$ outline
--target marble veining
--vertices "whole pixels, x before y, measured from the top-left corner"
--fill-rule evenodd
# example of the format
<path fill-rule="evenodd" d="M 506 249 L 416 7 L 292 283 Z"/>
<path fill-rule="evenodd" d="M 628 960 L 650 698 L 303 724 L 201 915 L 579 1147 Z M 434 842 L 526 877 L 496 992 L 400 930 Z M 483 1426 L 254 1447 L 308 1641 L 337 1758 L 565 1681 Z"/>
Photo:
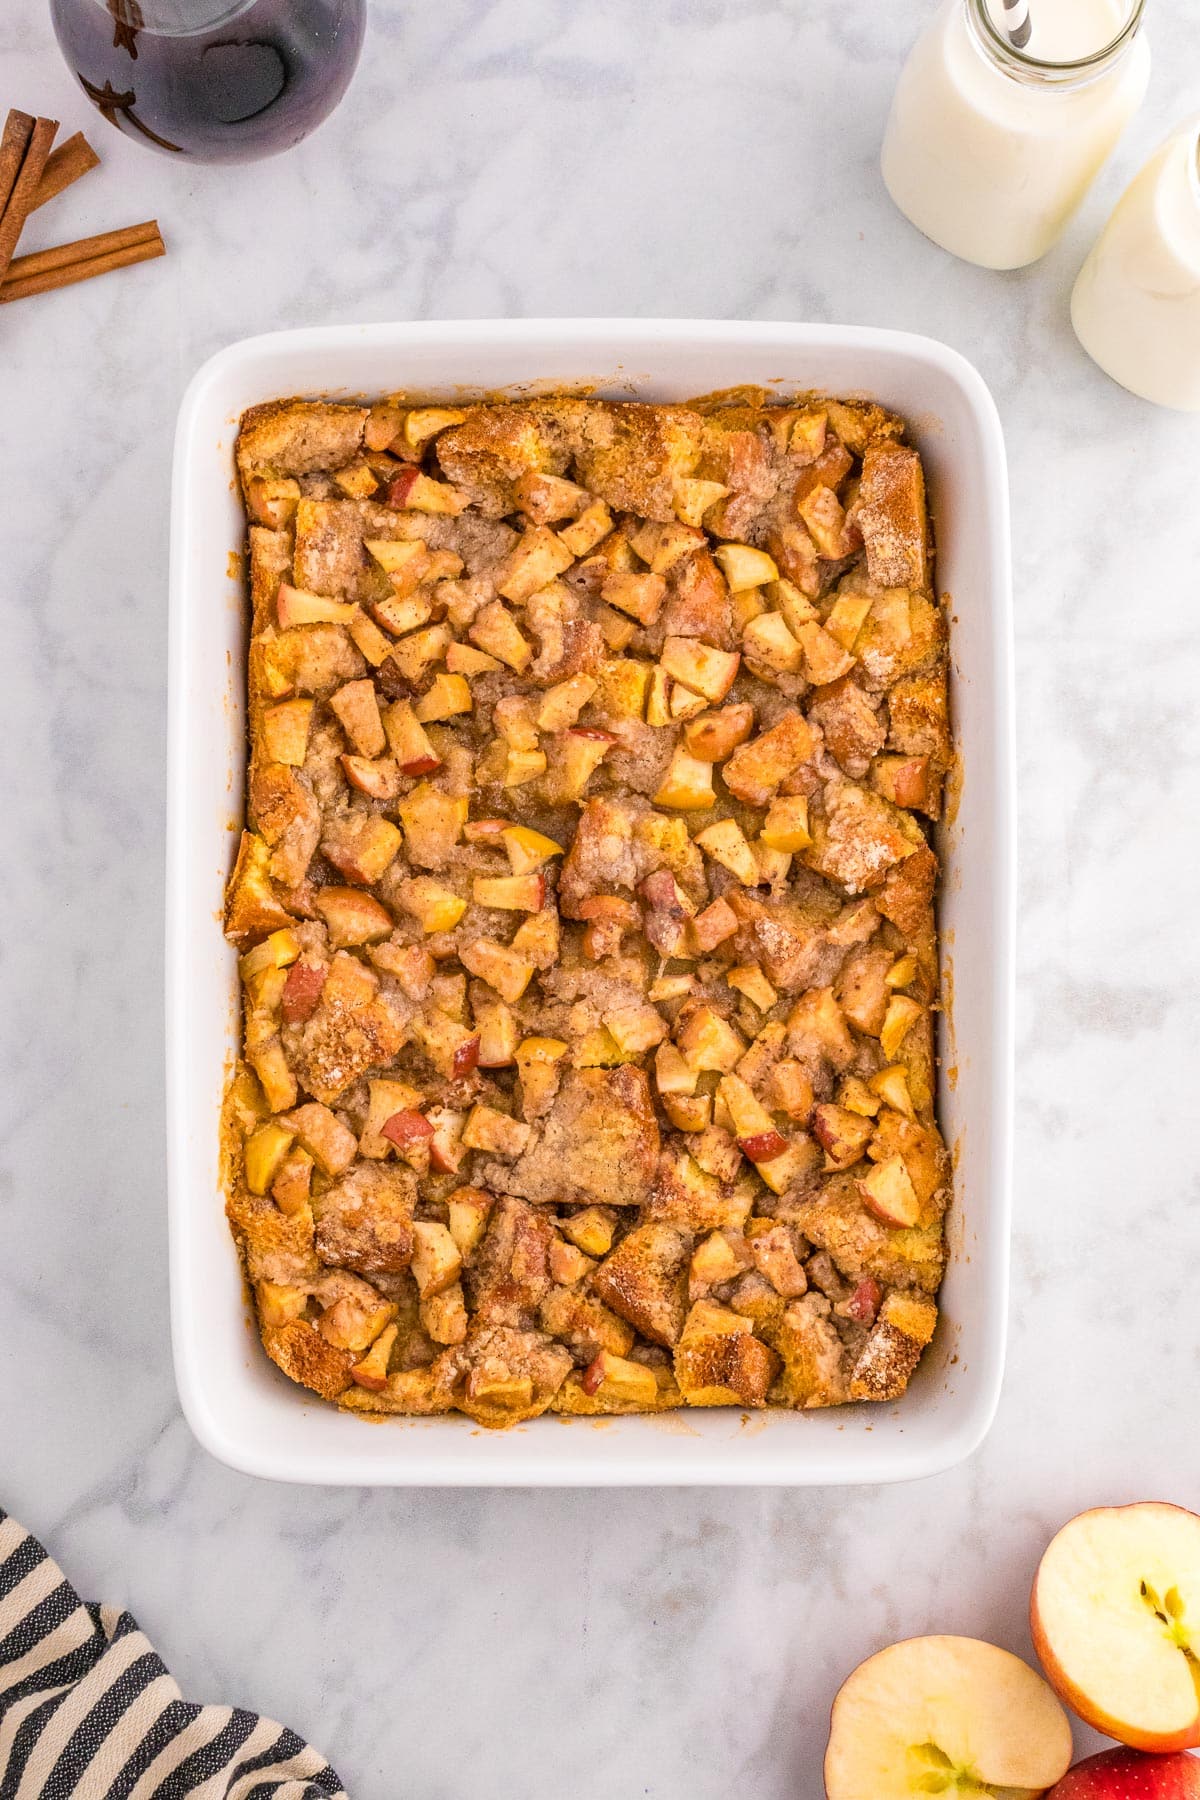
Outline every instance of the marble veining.
<path fill-rule="evenodd" d="M 124 141 L 89 112 L 59 60 L 42 0 L 10 0 L 0 13 L 1 97 L 93 131 L 105 166 L 36 219 L 26 248 L 157 215 L 170 247 L 167 260 L 0 313 L 0 583 L 5 631 L 4 1088 L 0 1247 L 0 1495 L 53 1549 L 83 1592 L 131 1607 L 196 1698 L 236 1700 L 292 1722 L 326 1750 L 358 1800 L 626 1800 L 816 1799 L 827 1708 L 842 1672 L 886 1639 L 933 1629 L 979 1634 L 1026 1651 L 1025 1587 L 1050 1529 L 1083 1504 L 1148 1496 L 1195 1502 L 1200 1460 L 1190 1401 L 1200 1366 L 1191 1266 L 1200 1243 L 1194 1139 L 1200 963 L 1192 917 L 1198 877 L 1197 425 L 1129 398 L 1091 367 L 1071 336 L 1065 302 L 1075 272 L 1114 195 L 1160 137 L 1196 107 L 1194 32 L 1186 0 L 1149 0 L 1154 72 L 1147 104 L 1061 245 L 1035 270 L 1000 277 L 953 263 L 893 213 L 877 176 L 877 145 L 899 61 L 928 7 L 845 0 L 446 0 L 435 6 L 376 0 L 362 68 L 340 113 L 292 156 L 236 172 L 179 166 Z M 497 314 L 638 314 L 833 319 L 927 330 L 973 357 L 996 392 L 1009 440 L 1015 515 L 1021 855 L 1014 1299 L 1009 1373 L 996 1429 L 969 1465 L 931 1483 L 856 1492 L 359 1493 L 273 1487 L 227 1473 L 196 1447 L 180 1417 L 169 1362 L 163 1195 L 161 956 L 167 504 L 173 414 L 189 372 L 223 342 L 282 324 Z"/>

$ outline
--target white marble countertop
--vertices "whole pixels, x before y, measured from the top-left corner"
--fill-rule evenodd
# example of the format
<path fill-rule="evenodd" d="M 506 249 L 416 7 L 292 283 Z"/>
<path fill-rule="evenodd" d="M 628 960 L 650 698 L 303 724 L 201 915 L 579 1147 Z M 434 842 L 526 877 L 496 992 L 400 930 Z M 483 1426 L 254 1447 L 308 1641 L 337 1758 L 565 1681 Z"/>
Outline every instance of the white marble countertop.
<path fill-rule="evenodd" d="M 0 1501 L 48 1541 L 84 1593 L 129 1605 L 195 1698 L 236 1701 L 292 1723 L 326 1751 L 358 1800 L 586 1800 L 816 1797 L 828 1704 L 842 1672 L 888 1638 L 949 1629 L 1028 1650 L 1023 1606 L 1033 1565 L 1053 1526 L 1085 1504 L 1151 1496 L 1194 1501 L 1200 1456 L 1190 1392 L 1200 1374 L 1200 1329 L 1188 1257 L 1200 1243 L 1195 1153 L 1200 939 L 1190 922 L 1200 871 L 1191 783 L 1200 771 L 1196 574 L 1200 425 L 1129 399 L 1088 364 L 1068 328 L 1068 286 L 1107 207 L 1154 142 L 1199 102 L 1189 0 L 1149 0 L 1154 69 L 1148 102 L 1063 243 L 1035 270 L 1001 277 L 955 264 L 894 214 L 877 175 L 877 146 L 895 73 L 925 7 L 869 0 L 379 0 L 349 102 L 295 154 L 240 171 L 177 166 L 124 141 L 87 109 L 58 57 L 43 0 L 8 0 L 0 16 L 1 98 L 90 130 L 105 165 L 38 219 L 25 248 L 157 214 L 171 246 L 168 260 L 5 310 L 0 319 L 0 584 L 6 625 L 5 1095 L 0 1240 Z M 181 387 L 200 360 L 229 339 L 291 323 L 534 313 L 671 314 L 870 322 L 931 332 L 974 358 L 1000 401 L 1011 457 L 1016 538 L 1021 854 L 1014 1304 L 1007 1382 L 995 1430 L 965 1468 L 917 1486 L 854 1492 L 369 1493 L 290 1489 L 232 1475 L 197 1448 L 180 1416 L 168 1352 L 161 1042 L 166 531 L 171 431 Z"/>

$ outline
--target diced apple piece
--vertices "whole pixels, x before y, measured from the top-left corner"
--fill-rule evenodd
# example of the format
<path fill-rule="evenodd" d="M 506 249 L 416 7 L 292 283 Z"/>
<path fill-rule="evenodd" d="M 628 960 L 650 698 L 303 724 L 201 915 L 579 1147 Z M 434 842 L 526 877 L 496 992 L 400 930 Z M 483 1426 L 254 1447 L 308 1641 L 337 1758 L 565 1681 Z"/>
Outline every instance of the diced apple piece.
<path fill-rule="evenodd" d="M 758 964 L 744 964 L 728 971 L 725 978 L 729 986 L 742 993 L 762 1012 L 769 1011 L 775 1004 L 779 996 Z"/>
<path fill-rule="evenodd" d="M 450 1195 L 447 1202 L 448 1228 L 460 1252 L 464 1257 L 482 1241 L 494 1203 L 493 1197 L 483 1190 L 472 1187 L 460 1187 Z"/>
<path fill-rule="evenodd" d="M 457 1173 L 463 1158 L 461 1140 L 466 1114 L 444 1106 L 436 1105 L 429 1108 L 427 1115 L 434 1128 L 434 1134 L 430 1146 L 431 1169 L 438 1173 Z M 472 1055 L 477 1056 L 478 1037 L 459 1044 L 452 1061 L 460 1066 L 454 1073 L 470 1072 L 461 1066 L 470 1062 Z"/>
<path fill-rule="evenodd" d="M 392 755 L 401 773 L 410 777 L 430 773 L 439 766 L 441 760 L 407 700 L 397 700 L 382 715 L 385 732 Z"/>
<path fill-rule="evenodd" d="M 341 492 L 351 499 L 366 499 L 375 494 L 380 484 L 378 479 L 365 460 L 358 460 L 334 472 L 332 479 Z"/>
<path fill-rule="evenodd" d="M 596 692 L 598 683 L 594 676 L 579 673 L 547 689 L 541 698 L 536 715 L 536 724 L 541 731 L 557 732 L 575 724 L 580 712 Z"/>
<path fill-rule="evenodd" d="M 695 1070 L 728 1072 L 734 1069 L 746 1049 L 737 1031 L 706 1002 L 689 1011 L 676 1033 L 676 1042 L 683 1055 Z"/>
<path fill-rule="evenodd" d="M 655 1064 L 655 1083 L 660 1096 L 677 1095 L 689 1096 L 694 1094 L 698 1077 L 697 1070 L 673 1043 L 661 1043 L 656 1051 Z"/>
<path fill-rule="evenodd" d="M 381 667 L 391 653 L 392 644 L 390 639 L 360 607 L 356 607 L 354 617 L 347 626 L 349 636 L 364 658 L 375 668 Z"/>
<path fill-rule="evenodd" d="M 622 1056 L 639 1056 L 662 1042 L 667 1034 L 667 1025 L 656 1009 L 647 1003 L 632 1003 L 609 1010 L 604 1016 L 604 1023 Z"/>
<path fill-rule="evenodd" d="M 414 687 L 423 680 L 429 668 L 443 658 L 452 640 L 450 628 L 442 623 L 411 633 L 393 645 L 390 660 L 406 683 Z"/>
<path fill-rule="evenodd" d="M 247 484 L 247 500 L 250 511 L 257 522 L 277 531 L 285 529 L 294 517 L 301 494 L 299 482 L 291 478 L 253 478 Z"/>
<path fill-rule="evenodd" d="M 255 1284 L 255 1293 L 260 1323 L 267 1327 L 282 1327 L 303 1316 L 308 1302 L 307 1288 L 266 1281 L 260 1281 Z"/>
<path fill-rule="evenodd" d="M 406 443 L 413 449 L 417 449 L 445 430 L 463 423 L 468 416 L 464 411 L 452 408 L 426 407 L 413 409 L 406 414 L 403 427 L 403 435 Z"/>
<path fill-rule="evenodd" d="M 482 1068 L 504 1067 L 513 1064 L 520 1037 L 520 1030 L 514 1015 L 503 1001 L 495 999 L 488 1002 L 476 1004 L 474 1008 L 475 1022 L 479 1031 L 479 1049 L 478 1066 Z"/>
<path fill-rule="evenodd" d="M 812 841 L 808 826 L 808 801 L 803 795 L 779 797 L 771 801 L 760 835 L 760 840 L 768 849 L 780 851 L 790 854 L 806 848 Z"/>
<path fill-rule="evenodd" d="M 395 799 L 400 792 L 400 772 L 393 759 L 384 757 L 377 760 L 344 753 L 339 760 L 349 785 L 377 800 L 384 801 Z"/>
<path fill-rule="evenodd" d="M 399 1326 L 394 1323 L 384 1329 L 367 1352 L 351 1369 L 352 1380 L 359 1386 L 370 1392 L 382 1392 L 386 1390 L 389 1359 L 399 1333 Z"/>
<path fill-rule="evenodd" d="M 746 624 L 742 634 L 742 647 L 745 655 L 768 670 L 792 674 L 799 673 L 803 664 L 803 650 L 780 613 L 764 612 Z"/>
<path fill-rule="evenodd" d="M 286 969 L 296 962 L 300 954 L 300 944 L 293 931 L 286 927 L 273 933 L 239 959 L 239 971 L 243 981 L 247 981 L 269 969 Z"/>
<path fill-rule="evenodd" d="M 420 539 L 393 540 L 389 539 L 365 539 L 364 546 L 377 564 L 392 580 L 398 594 L 402 596 L 413 591 L 426 576 L 430 561 L 430 554 L 424 541 Z"/>
<path fill-rule="evenodd" d="M 601 1350 L 583 1372 L 580 1384 L 585 1394 L 642 1409 L 651 1408 L 657 1400 L 658 1386 L 654 1372 L 649 1366 L 620 1356 L 609 1350 Z"/>
<path fill-rule="evenodd" d="M 518 673 L 523 673 L 532 659 L 533 651 L 506 607 L 498 600 L 483 606 L 469 627 L 468 634 L 472 642 Z"/>
<path fill-rule="evenodd" d="M 416 720 L 422 724 L 442 720 L 473 711 L 473 702 L 469 686 L 464 675 L 437 671 L 428 691 L 417 701 L 413 709 Z"/>
<path fill-rule="evenodd" d="M 475 877 L 473 883 L 473 896 L 475 903 L 481 906 L 514 911 L 539 912 L 545 903 L 546 883 L 542 874 L 528 874 L 519 876 L 495 877 Z"/>
<path fill-rule="evenodd" d="M 874 790 L 897 806 L 923 810 L 929 808 L 931 793 L 929 756 L 912 756 L 880 755 L 873 762 L 869 773 Z"/>
<path fill-rule="evenodd" d="M 277 593 L 276 608 L 278 623 L 282 630 L 322 623 L 349 624 L 356 610 L 353 603 L 338 602 L 294 587 L 287 583 L 281 583 Z"/>
<path fill-rule="evenodd" d="M 885 983 L 889 988 L 898 990 L 907 987 L 917 976 L 919 969 L 918 961 L 915 955 L 909 953 L 897 959 L 885 976 Z"/>
<path fill-rule="evenodd" d="M 309 1153 L 322 1173 L 337 1178 L 349 1168 L 357 1151 L 357 1141 L 353 1133 L 327 1106 L 317 1102 L 308 1102 L 289 1114 L 284 1122 L 291 1127 L 303 1148 Z"/>
<path fill-rule="evenodd" d="M 380 1128 L 380 1135 L 395 1147 L 400 1157 L 420 1175 L 428 1174 L 430 1167 L 430 1148 L 434 1128 L 422 1113 L 414 1109 L 401 1109 L 385 1120 Z"/>
<path fill-rule="evenodd" d="M 569 568 L 574 558 L 559 537 L 542 523 L 525 532 L 517 542 L 498 571 L 497 590 L 502 597 L 517 603 L 523 603 Z"/>
<path fill-rule="evenodd" d="M 359 1154 L 373 1160 L 385 1159 L 396 1140 L 384 1135 L 383 1127 L 393 1118 L 412 1112 L 419 1112 L 422 1097 L 419 1091 L 405 1082 L 381 1078 L 369 1080 L 368 1087 L 369 1096 L 367 1116 L 359 1137 Z"/>
<path fill-rule="evenodd" d="M 447 1226 L 435 1222 L 418 1220 L 413 1223 L 414 1246 L 411 1269 L 422 1299 L 441 1293 L 458 1281 L 463 1266 L 459 1248 Z"/>
<path fill-rule="evenodd" d="M 728 1073 L 723 1075 L 718 1085 L 718 1097 L 729 1112 L 733 1133 L 738 1140 L 749 1139 L 774 1131 L 774 1122 L 770 1114 L 757 1098 L 747 1082 L 736 1074 Z"/>
<path fill-rule="evenodd" d="M 684 743 L 690 754 L 700 760 L 715 763 L 723 762 L 737 747 L 748 739 L 754 724 L 754 708 L 747 703 L 734 703 L 714 713 L 707 713 L 688 724 L 684 732 Z"/>
<path fill-rule="evenodd" d="M 597 729 L 576 726 L 558 736 L 559 759 L 556 775 L 554 799 L 561 802 L 581 799 L 591 776 L 617 740 L 614 734 Z"/>
<path fill-rule="evenodd" d="M 695 916 L 691 922 L 690 934 L 698 952 L 706 955 L 720 944 L 736 934 L 739 928 L 739 921 L 737 916 L 724 898 L 718 898 Z"/>
<path fill-rule="evenodd" d="M 740 825 L 733 818 L 715 822 L 698 833 L 694 841 L 715 861 L 728 870 L 745 886 L 755 886 L 759 879 L 758 865 Z"/>
<path fill-rule="evenodd" d="M 651 671 L 646 695 L 645 718 L 649 725 L 660 728 L 671 723 L 671 713 L 670 700 L 672 684 L 670 678 L 660 666 L 656 665 Z"/>
<path fill-rule="evenodd" d="M 294 1132 L 273 1118 L 260 1126 L 246 1141 L 244 1151 L 244 1167 L 247 1186 L 252 1193 L 262 1195 L 268 1192 L 294 1140 Z"/>
<path fill-rule="evenodd" d="M 734 1280 L 743 1271 L 745 1264 L 734 1250 L 729 1240 L 721 1230 L 714 1230 L 697 1245 L 690 1262 L 690 1282 L 704 1288 Z"/>
<path fill-rule="evenodd" d="M 314 703 L 311 699 L 292 699 L 266 709 L 262 717 L 262 740 L 264 750 L 269 760 L 300 768 L 304 764 Z"/>
<path fill-rule="evenodd" d="M 529 471 L 515 483 L 514 491 L 519 509 L 538 526 L 565 519 L 574 519 L 588 506 L 591 497 L 587 489 L 560 477 L 539 471 Z"/>
<path fill-rule="evenodd" d="M 717 547 L 713 553 L 732 593 L 757 587 L 779 579 L 779 570 L 773 558 L 765 552 L 741 543 L 726 543 Z"/>
<path fill-rule="evenodd" d="M 915 1119 L 916 1115 L 909 1087 L 907 1067 L 901 1065 L 893 1065 L 883 1068 L 870 1078 L 869 1086 L 873 1094 L 878 1096 L 884 1103 L 907 1117 Z"/>
<path fill-rule="evenodd" d="M 612 530 L 613 522 L 609 508 L 602 502 L 597 500 L 585 508 L 571 524 L 559 531 L 558 538 L 573 558 L 584 557 L 605 539 Z"/>
<path fill-rule="evenodd" d="M 861 541 L 857 528 L 847 524 L 845 511 L 833 489 L 826 485 L 817 485 L 798 502 L 797 510 L 822 558 L 836 560 L 851 554 Z"/>
<path fill-rule="evenodd" d="M 644 878 L 637 890 L 647 907 L 643 921 L 643 930 L 648 942 L 663 956 L 674 956 L 678 951 L 687 925 L 696 910 L 668 869 L 659 869 Z"/>
<path fill-rule="evenodd" d="M 408 477 L 402 504 L 408 510 L 453 517 L 462 513 L 469 504 L 469 497 L 450 484 L 436 480 L 416 470 Z M 394 493 L 398 483 L 405 480 L 407 471 L 393 481 L 390 493 Z"/>
<path fill-rule="evenodd" d="M 453 929 L 466 911 L 468 902 L 430 876 L 411 877 L 398 885 L 397 897 L 404 910 L 417 920 L 428 935 Z"/>
<path fill-rule="evenodd" d="M 313 1013 L 319 1003 L 328 973 L 326 966 L 299 961 L 290 969 L 281 999 L 281 1012 L 284 1023 L 291 1024 L 304 1023 Z"/>
<path fill-rule="evenodd" d="M 880 1096 L 857 1076 L 847 1076 L 840 1085 L 837 1095 L 837 1105 L 866 1118 L 873 1118 L 879 1113 L 881 1104 Z"/>
<path fill-rule="evenodd" d="M 654 797 L 655 805 L 689 811 L 706 810 L 715 804 L 716 795 L 712 785 L 712 764 L 698 759 L 681 746 L 677 746 L 663 781 Z"/>
<path fill-rule="evenodd" d="M 768 1160 L 752 1157 L 757 1173 L 772 1192 L 782 1194 L 800 1178 L 811 1176 L 815 1162 L 820 1154 L 809 1138 L 803 1138 Z"/>
<path fill-rule="evenodd" d="M 497 658 L 469 644 L 456 640 L 448 646 L 445 659 L 447 668 L 451 673 L 471 676 L 494 672 L 503 666 Z"/>
<path fill-rule="evenodd" d="M 666 583 L 664 577 L 650 572 L 638 573 L 615 570 L 604 579 L 601 590 L 604 601 L 633 618 L 641 625 L 651 625 L 657 617 L 666 596 Z"/>
<path fill-rule="evenodd" d="M 804 653 L 804 674 L 811 683 L 818 686 L 828 685 L 839 679 L 853 667 L 854 659 L 831 634 L 815 621 L 810 621 L 799 626 L 797 635 Z"/>
<path fill-rule="evenodd" d="M 460 947 L 459 958 L 468 970 L 491 985 L 510 1006 L 520 999 L 534 973 L 533 964 L 504 946 L 486 938 Z"/>
<path fill-rule="evenodd" d="M 903 1158 L 897 1154 L 874 1165 L 856 1184 L 868 1210 L 884 1223 L 897 1228 L 909 1228 L 916 1224 L 920 1215 L 920 1205 Z"/>
<path fill-rule="evenodd" d="M 712 1123 L 712 1097 L 706 1094 L 688 1095 L 672 1095 L 661 1097 L 662 1108 L 669 1121 L 678 1130 L 690 1133 L 703 1132 Z"/>
<path fill-rule="evenodd" d="M 882 1050 L 889 1063 L 897 1061 L 904 1042 L 910 1030 L 922 1016 L 924 1010 L 917 1002 L 902 994 L 893 994 L 889 1001 L 880 1036 Z"/>
<path fill-rule="evenodd" d="M 802 1065 L 794 1059 L 786 1058 L 775 1064 L 770 1077 L 770 1094 L 775 1105 L 790 1118 L 802 1123 L 809 1119 L 813 1106 L 813 1091 L 811 1083 Z"/>
<path fill-rule="evenodd" d="M 739 653 L 717 650 L 698 639 L 669 636 L 665 641 L 660 659 L 661 666 L 674 679 L 712 703 L 723 701 L 733 684 L 740 662 Z"/>
<path fill-rule="evenodd" d="M 462 1139 L 465 1148 L 484 1151 L 510 1159 L 519 1156 L 529 1143 L 530 1126 L 490 1106 L 477 1104 L 468 1116 Z"/>
<path fill-rule="evenodd" d="M 432 616 L 432 602 L 428 590 L 405 597 L 395 596 L 374 602 L 372 609 L 376 622 L 395 638 L 401 638 L 426 624 Z M 389 642 L 387 646 L 387 654 L 391 655 L 394 645 Z"/>
<path fill-rule="evenodd" d="M 872 601 L 870 594 L 846 593 L 838 596 L 824 622 L 824 628 L 847 653 L 851 653 L 860 631 L 871 609 Z"/>
<path fill-rule="evenodd" d="M 345 684 L 330 697 L 329 704 L 354 748 L 363 758 L 380 757 L 388 746 L 379 710 L 375 688 L 371 680 L 365 678 Z"/>
<path fill-rule="evenodd" d="M 701 526 L 706 511 L 729 494 L 729 488 L 719 482 L 681 477 L 675 484 L 673 494 L 673 505 L 677 518 L 685 525 L 696 528 Z"/>
<path fill-rule="evenodd" d="M 525 826 L 509 826 L 504 829 L 501 835 L 510 860 L 513 876 L 524 876 L 536 871 L 552 858 L 563 854 L 563 847 L 554 840 Z"/>
<path fill-rule="evenodd" d="M 358 889 L 350 887 L 328 887 L 317 891 L 315 905 L 328 929 L 330 947 L 337 949 L 377 943 L 390 936 L 393 929 L 392 916 L 380 902 Z"/>
<path fill-rule="evenodd" d="M 323 856 L 349 880 L 361 886 L 370 886 L 377 882 L 394 860 L 402 844 L 402 835 L 395 825 L 380 816 L 371 814 L 333 840 L 323 839 L 321 846 Z"/>
<path fill-rule="evenodd" d="M 605 1257 L 611 1250 L 615 1235 L 615 1216 L 609 1209 L 599 1206 L 588 1206 L 559 1222 L 559 1229 L 565 1237 L 588 1255 L 594 1257 Z"/>
<path fill-rule="evenodd" d="M 729 790 L 749 805 L 766 807 L 780 783 L 812 756 L 817 742 L 804 716 L 795 710 L 789 710 L 769 729 L 736 750 L 723 767 L 723 777 Z"/>
<path fill-rule="evenodd" d="M 436 869 L 444 867 L 451 857 L 466 821 L 469 803 L 464 797 L 446 794 L 423 781 L 401 801 L 398 809 L 410 860 L 418 866 Z"/>
<path fill-rule="evenodd" d="M 841 1170 L 851 1166 L 862 1157 L 873 1130 L 872 1120 L 838 1105 L 830 1103 L 817 1106 L 814 1110 L 812 1124 L 813 1133 L 826 1153 L 828 1168 Z"/>

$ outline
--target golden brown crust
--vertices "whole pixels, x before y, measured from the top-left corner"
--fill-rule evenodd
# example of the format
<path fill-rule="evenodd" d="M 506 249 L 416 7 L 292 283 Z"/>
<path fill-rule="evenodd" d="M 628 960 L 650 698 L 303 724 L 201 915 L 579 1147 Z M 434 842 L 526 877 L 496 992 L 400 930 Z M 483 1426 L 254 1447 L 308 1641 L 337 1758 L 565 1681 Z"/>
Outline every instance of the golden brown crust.
<path fill-rule="evenodd" d="M 678 408 L 563 397 L 446 408 L 392 396 L 372 409 L 286 400 L 246 415 L 237 451 L 251 525 L 248 821 L 227 895 L 227 932 L 242 954 L 245 1058 L 230 1092 L 229 1208 L 270 1356 L 296 1381 L 360 1414 L 462 1412 L 489 1429 L 554 1411 L 583 1417 L 680 1405 L 809 1407 L 895 1397 L 928 1341 L 942 1266 L 950 1168 L 934 1119 L 937 859 L 927 837 L 950 765 L 945 617 L 932 596 L 923 478 L 900 421 L 871 402 L 807 396 L 785 405 L 747 389 Z"/>

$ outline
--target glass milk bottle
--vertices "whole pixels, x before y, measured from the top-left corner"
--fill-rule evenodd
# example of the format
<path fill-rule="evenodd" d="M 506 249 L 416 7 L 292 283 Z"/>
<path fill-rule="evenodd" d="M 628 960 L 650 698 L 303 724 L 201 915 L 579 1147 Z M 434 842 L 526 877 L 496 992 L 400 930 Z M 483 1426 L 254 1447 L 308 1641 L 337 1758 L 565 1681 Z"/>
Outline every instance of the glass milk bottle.
<path fill-rule="evenodd" d="M 1143 98 L 1149 74 L 1149 49 L 1141 27 L 1144 0 L 1029 0 L 1030 36 L 1019 49 L 1005 28 L 1005 0 L 946 0 L 914 48 L 900 78 L 884 140 L 881 172 L 897 207 L 936 244 L 973 263 L 995 269 L 1018 268 L 1036 260 L 1053 244 Z"/>
<path fill-rule="evenodd" d="M 1200 123 L 1195 120 L 1171 137 L 1127 188 L 1081 270 L 1072 295 L 1071 318 L 1082 345 L 1105 372 L 1134 393 L 1159 404 L 1189 411 L 1200 409 Z"/>

